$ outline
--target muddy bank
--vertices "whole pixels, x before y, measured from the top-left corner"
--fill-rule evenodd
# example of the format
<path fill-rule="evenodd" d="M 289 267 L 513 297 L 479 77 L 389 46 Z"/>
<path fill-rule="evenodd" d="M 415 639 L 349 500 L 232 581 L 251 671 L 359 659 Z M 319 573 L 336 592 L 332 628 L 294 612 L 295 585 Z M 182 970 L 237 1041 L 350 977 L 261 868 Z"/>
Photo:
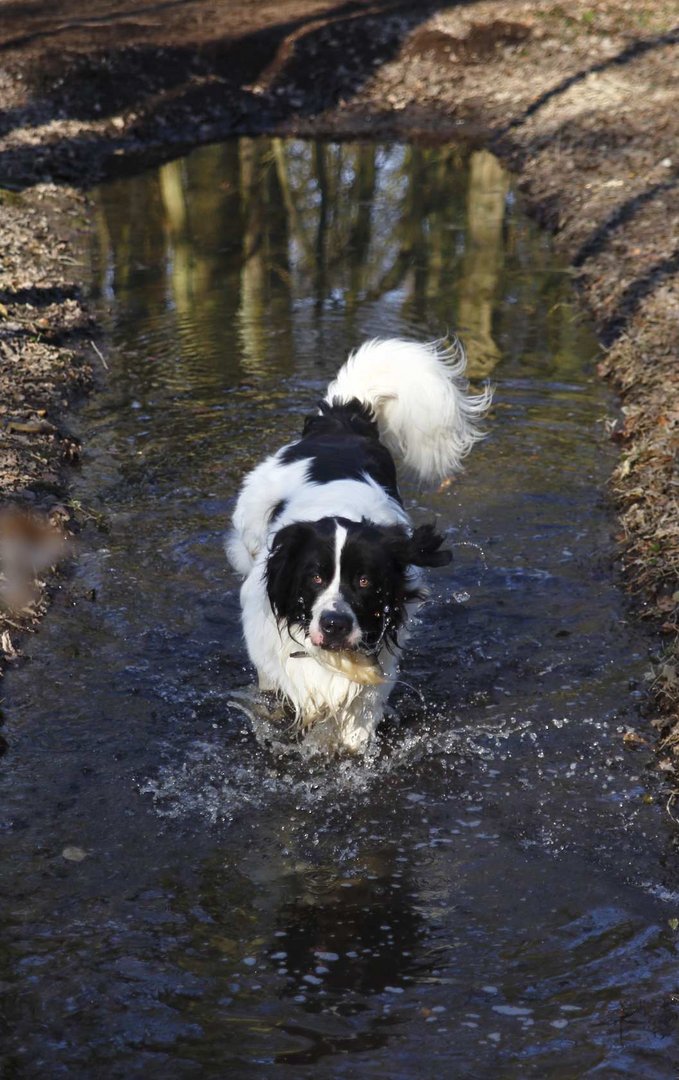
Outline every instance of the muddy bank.
<path fill-rule="evenodd" d="M 137 3 L 87 5 L 75 0 L 55 13 L 3 4 L 1 99 L 5 105 L 0 156 L 3 181 L 13 192 L 28 189 L 15 211 L 34 247 L 40 274 L 55 273 L 53 232 L 35 229 L 42 191 L 34 183 L 66 183 L 82 190 L 102 176 L 176 154 L 180 148 L 239 132 L 278 132 L 469 140 L 489 146 L 517 171 L 528 208 L 550 229 L 572 264 L 574 280 L 594 317 L 606 354 L 600 369 L 622 395 L 623 412 L 610 433 L 620 444 L 620 461 L 610 485 L 619 512 L 621 565 L 637 611 L 660 629 L 653 688 L 663 729 L 668 731 L 679 707 L 677 594 L 679 590 L 675 456 L 679 421 L 679 251 L 676 240 L 679 215 L 676 91 L 679 34 L 670 4 L 654 2 L 628 8 L 618 2 L 586 5 L 499 3 L 410 5 L 390 2 L 331 4 L 323 2 L 254 3 L 239 11 L 202 0 L 152 9 Z M 56 339 L 44 380 L 61 388 L 85 377 Z M 36 485 L 28 464 L 17 464 L 14 479 L 3 477 L 6 491 Z M 78 298 L 69 294 L 41 315 L 59 335 L 59 311 Z M 44 432 L 12 432 L 29 440 L 60 437 Z M 67 194 L 72 211 L 78 213 L 78 195 Z"/>
<path fill-rule="evenodd" d="M 73 509 L 68 500 L 67 469 L 79 459 L 79 444 L 67 428 L 66 411 L 91 386 L 92 372 L 86 354 L 93 327 L 82 303 L 78 281 L 77 226 L 83 224 L 84 198 L 77 193 L 42 185 L 23 198 L 6 191 L 0 194 L 2 253 L 0 260 L 0 547 L 2 555 L 0 634 L 0 661 L 11 661 L 17 658 L 17 636 L 35 627 L 47 604 L 46 581 L 49 566 L 67 547 L 73 531 Z"/>

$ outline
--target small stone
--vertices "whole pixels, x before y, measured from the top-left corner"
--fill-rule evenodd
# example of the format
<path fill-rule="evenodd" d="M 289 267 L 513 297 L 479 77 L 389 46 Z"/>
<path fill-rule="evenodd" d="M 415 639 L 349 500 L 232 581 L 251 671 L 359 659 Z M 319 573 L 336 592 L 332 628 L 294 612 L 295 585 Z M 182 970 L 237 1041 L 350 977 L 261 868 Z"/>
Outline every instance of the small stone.
<path fill-rule="evenodd" d="M 68 861 L 73 862 L 81 862 L 87 858 L 88 853 L 82 848 L 77 846 L 69 845 L 62 850 L 62 857 Z"/>

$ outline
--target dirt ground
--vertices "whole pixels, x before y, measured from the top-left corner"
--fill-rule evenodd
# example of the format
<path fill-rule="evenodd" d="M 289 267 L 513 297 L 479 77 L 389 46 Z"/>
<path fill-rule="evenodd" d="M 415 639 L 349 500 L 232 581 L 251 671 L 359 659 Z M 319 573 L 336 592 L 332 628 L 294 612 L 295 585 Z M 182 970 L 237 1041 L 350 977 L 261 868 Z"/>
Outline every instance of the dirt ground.
<path fill-rule="evenodd" d="M 74 280 L 74 245 L 68 242 L 64 222 L 82 215 L 82 197 L 73 191 L 63 193 L 50 184 L 31 190 L 30 197 L 22 198 L 0 189 L 0 434 L 0 658 L 11 661 L 17 657 L 17 636 L 36 627 L 47 605 L 46 572 L 72 536 L 73 515 L 68 505 L 66 466 L 78 460 L 79 444 L 67 429 L 67 408 L 89 388 L 92 374 L 81 344 L 92 329 Z"/>
<path fill-rule="evenodd" d="M 636 613 L 658 631 L 652 679 L 653 721 L 661 732 L 661 765 L 670 770 L 679 744 L 679 484 L 676 467 L 679 421 L 679 30 L 674 5 L 657 0 L 631 5 L 614 0 L 439 2 L 287 0 L 226 4 L 213 0 L 86 0 L 0 2 L 0 104 L 0 197 L 2 245 L 0 272 L 0 489 L 68 534 L 73 516 L 65 467 L 79 452 L 65 425 L 68 407 L 100 368 L 95 334 L 79 293 L 77 234 L 87 187 L 102 177 L 177 155 L 185 148 L 236 133 L 272 132 L 468 141 L 492 148 L 517 174 L 528 210 L 552 232 L 572 267 L 575 284 L 595 321 L 605 353 L 599 369 L 621 395 L 622 415 L 610 428 L 621 454 L 609 487 L 619 518 L 620 567 Z M 38 588 L 24 612 L 10 610 L 0 628 L 5 659 L 13 657 L 15 631 L 30 625 L 44 607 L 44 590 Z"/>

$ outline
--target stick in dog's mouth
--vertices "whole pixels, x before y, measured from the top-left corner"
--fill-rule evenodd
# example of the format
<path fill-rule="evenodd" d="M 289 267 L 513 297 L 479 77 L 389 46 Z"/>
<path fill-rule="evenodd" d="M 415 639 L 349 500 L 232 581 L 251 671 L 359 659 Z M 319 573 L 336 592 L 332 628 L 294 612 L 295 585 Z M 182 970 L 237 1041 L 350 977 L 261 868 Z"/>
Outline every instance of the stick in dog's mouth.
<path fill-rule="evenodd" d="M 357 683 L 364 685 L 378 685 L 385 682 L 385 676 L 375 656 L 370 656 L 355 650 L 324 650 L 320 653 L 311 654 L 304 651 L 298 651 L 290 654 L 291 658 L 313 658 L 323 666 L 336 672 Z"/>

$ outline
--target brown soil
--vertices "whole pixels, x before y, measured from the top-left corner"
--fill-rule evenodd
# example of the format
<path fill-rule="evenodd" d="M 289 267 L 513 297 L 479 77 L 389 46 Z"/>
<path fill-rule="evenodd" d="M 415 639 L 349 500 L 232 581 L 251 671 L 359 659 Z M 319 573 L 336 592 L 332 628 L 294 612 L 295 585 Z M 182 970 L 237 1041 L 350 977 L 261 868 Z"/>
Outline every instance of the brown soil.
<path fill-rule="evenodd" d="M 64 466 L 77 460 L 80 448 L 62 418 L 68 406 L 89 387 L 91 374 L 82 346 L 91 329 L 74 280 L 74 244 L 66 239 L 73 234 L 73 218 L 83 217 L 83 197 L 74 191 L 62 192 L 50 185 L 34 188 L 28 200 L 0 191 L 2 250 L 0 258 L 0 541 L 0 659 L 16 659 L 16 635 L 35 627 L 46 606 L 44 574 L 52 560 L 46 553 L 63 552 L 63 542 L 71 535 L 72 515 L 68 505 Z M 21 541 L 21 568 L 17 562 L 15 541 Z"/>
<path fill-rule="evenodd" d="M 667 736 L 679 722 L 679 521 L 675 464 L 679 427 L 679 107 L 679 30 L 673 5 L 656 0 L 633 5 L 614 0 L 522 3 L 509 0 L 419 4 L 382 0 L 330 4 L 325 0 L 253 0 L 245 6 L 209 0 L 121 0 L 67 0 L 57 6 L 36 2 L 0 3 L 1 101 L 0 155 L 4 187 L 23 194 L 2 203 L 6 255 L 0 286 L 0 347 L 3 399 L 0 483 L 4 492 L 63 495 L 59 467 L 76 449 L 59 424 L 64 405 L 89 377 L 71 343 L 88 335 L 69 249 L 56 243 L 68 214 L 80 214 L 79 192 L 104 175 L 177 154 L 183 148 L 238 132 L 314 133 L 339 137 L 404 135 L 429 140 L 465 139 L 488 145 L 517 171 L 528 209 L 550 230 L 570 262 L 584 302 L 593 314 L 606 353 L 600 370 L 620 391 L 623 415 L 611 428 L 622 453 L 610 487 L 619 512 L 621 565 L 638 613 L 656 625 L 659 643 L 653 683 L 659 726 Z M 665 747 L 670 756 L 679 738 L 679 727 Z M 58 226 L 46 213 L 59 202 Z"/>

